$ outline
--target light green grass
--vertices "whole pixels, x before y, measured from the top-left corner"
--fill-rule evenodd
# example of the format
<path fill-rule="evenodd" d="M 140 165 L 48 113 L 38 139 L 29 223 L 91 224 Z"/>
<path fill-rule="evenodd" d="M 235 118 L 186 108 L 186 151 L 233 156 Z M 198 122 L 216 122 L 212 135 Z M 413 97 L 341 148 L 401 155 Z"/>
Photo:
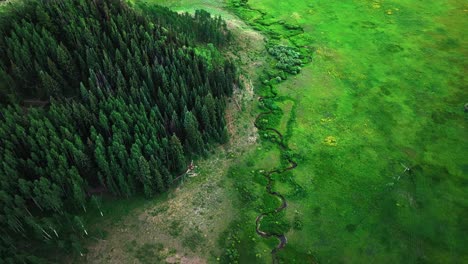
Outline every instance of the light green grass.
<path fill-rule="evenodd" d="M 295 209 L 300 212 L 304 225 L 302 231 L 292 231 L 288 234 L 289 244 L 280 254 L 286 263 L 301 263 L 304 255 L 311 255 L 320 262 L 383 263 L 413 263 L 418 262 L 453 263 L 468 258 L 462 246 L 468 243 L 463 233 L 467 226 L 462 222 L 467 216 L 467 163 L 466 114 L 462 111 L 466 98 L 466 38 L 463 29 L 467 27 L 465 5 L 460 1 L 427 2 L 411 1 L 351 1 L 337 3 L 332 1 L 296 1 L 250 0 L 249 7 L 267 13 L 267 17 L 299 25 L 305 30 L 304 34 L 292 38 L 292 42 L 314 47 L 313 62 L 299 75 L 278 86 L 281 95 L 288 95 L 296 100 L 296 121 L 292 127 L 293 132 L 289 144 L 303 159 L 293 174 L 296 181 L 308 191 L 305 199 L 291 199 L 288 213 L 291 220 Z M 271 30 L 286 38 L 285 28 L 266 26 L 266 31 Z M 404 173 L 402 164 L 413 168 L 411 173 Z M 327 137 L 333 137 L 337 145 L 327 144 Z M 242 17 L 242 8 L 237 11 Z M 254 24 L 259 21 L 249 20 Z"/>
<path fill-rule="evenodd" d="M 270 42 L 299 47 L 304 55 L 313 57 L 301 73 L 274 87 L 279 91 L 277 106 L 282 107 L 269 120 L 284 133 L 299 165 L 296 170 L 275 177 L 274 189 L 285 194 L 289 205 L 285 216 L 291 224 L 299 218 L 302 226 L 287 233 L 288 245 L 278 254 L 283 263 L 468 263 L 467 246 L 468 171 L 466 126 L 467 118 L 463 108 L 468 99 L 466 73 L 468 13 L 468 5 L 458 0 L 434 1 L 401 0 L 375 1 L 356 0 L 344 1 L 302 1 L 250 0 L 247 7 L 228 5 L 234 13 L 270 38 Z M 220 238 L 222 246 L 235 251 L 240 263 L 267 263 L 271 261 L 270 251 L 278 242 L 274 239 L 265 240 L 255 235 L 255 217 L 273 201 L 265 197 L 264 183 L 255 171 L 282 166 L 277 154 L 273 156 L 275 146 L 264 139 L 260 148 L 239 160 L 229 173 L 239 197 L 233 204 L 242 209 L 228 231 Z M 156 1 L 182 12 L 203 8 L 230 19 L 222 1 Z M 227 262 L 233 253 L 227 250 L 221 261 Z M 297 25 L 305 31 L 302 35 L 298 29 L 290 30 Z M 404 166 L 411 167 L 411 172 L 404 172 Z M 292 100 L 295 106 L 290 109 L 288 103 Z M 258 84 L 258 93 L 265 93 Z M 270 71 L 275 64 L 271 60 Z"/>

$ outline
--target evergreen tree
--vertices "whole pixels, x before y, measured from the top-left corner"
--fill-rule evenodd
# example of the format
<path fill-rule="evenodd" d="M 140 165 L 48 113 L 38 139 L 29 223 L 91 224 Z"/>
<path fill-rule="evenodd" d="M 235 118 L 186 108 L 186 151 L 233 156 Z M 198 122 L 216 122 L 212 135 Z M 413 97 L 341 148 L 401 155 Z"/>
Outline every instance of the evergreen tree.
<path fill-rule="evenodd" d="M 203 11 L 197 11 L 195 15 L 179 14 L 162 7 L 150 7 L 138 12 L 128 7 L 125 1 L 113 0 L 88 1 L 76 0 L 51 1 L 37 0 L 33 1 L 11 1 L 12 12 L 0 12 L 0 145 L 0 222 L 2 233 L 0 240 L 0 255 L 14 263 L 29 263 L 39 241 L 47 241 L 48 246 L 55 246 L 81 253 L 85 252 L 79 239 L 88 235 L 83 220 L 76 215 L 87 212 L 88 198 L 102 192 L 129 198 L 140 191 L 149 197 L 162 192 L 173 185 L 173 175 L 177 175 L 187 167 L 186 156 L 203 154 L 209 143 L 220 143 L 226 140 L 224 115 L 225 101 L 236 78 L 234 66 L 222 57 L 215 64 L 195 52 L 196 48 L 211 42 L 217 47 L 227 46 L 229 34 L 221 18 L 215 18 Z"/>
<path fill-rule="evenodd" d="M 185 146 L 188 151 L 188 152 L 192 152 L 200 154 L 203 152 L 203 142 L 201 134 L 198 128 L 198 121 L 190 111 L 186 111 L 184 117 L 184 122 L 185 142 Z"/>
<path fill-rule="evenodd" d="M 183 148 L 180 141 L 177 137 L 176 135 L 172 135 L 170 141 L 170 155 L 172 158 L 171 166 L 170 169 L 175 172 L 177 173 L 185 169 L 187 165 L 184 154 L 183 149 Z"/>
<path fill-rule="evenodd" d="M 60 84 L 50 76 L 47 72 L 41 71 L 39 73 L 40 79 L 42 86 L 47 93 L 51 95 L 59 95 L 61 90 L 60 88 Z"/>
<path fill-rule="evenodd" d="M 142 156 L 140 156 L 138 162 L 139 178 L 140 178 L 143 185 L 144 193 L 146 197 L 152 197 L 155 191 L 153 180 L 153 176 L 157 177 L 156 175 L 152 175 L 150 169 L 150 167 L 146 159 Z"/>

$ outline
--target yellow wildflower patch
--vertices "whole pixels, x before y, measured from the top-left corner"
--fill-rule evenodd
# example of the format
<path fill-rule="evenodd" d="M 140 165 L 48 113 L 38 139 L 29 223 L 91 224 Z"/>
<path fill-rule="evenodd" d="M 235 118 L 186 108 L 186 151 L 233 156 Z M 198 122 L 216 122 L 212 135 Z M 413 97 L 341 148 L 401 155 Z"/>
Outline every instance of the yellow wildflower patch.
<path fill-rule="evenodd" d="M 293 12 L 291 16 L 292 18 L 296 19 L 300 19 L 301 17 L 301 15 L 297 12 Z"/>
<path fill-rule="evenodd" d="M 326 145 L 331 146 L 335 146 L 337 145 L 337 141 L 335 137 L 331 136 L 329 136 L 325 138 L 324 143 Z"/>
<path fill-rule="evenodd" d="M 322 118 L 320 121 L 323 123 L 331 122 L 334 120 L 331 118 Z"/>

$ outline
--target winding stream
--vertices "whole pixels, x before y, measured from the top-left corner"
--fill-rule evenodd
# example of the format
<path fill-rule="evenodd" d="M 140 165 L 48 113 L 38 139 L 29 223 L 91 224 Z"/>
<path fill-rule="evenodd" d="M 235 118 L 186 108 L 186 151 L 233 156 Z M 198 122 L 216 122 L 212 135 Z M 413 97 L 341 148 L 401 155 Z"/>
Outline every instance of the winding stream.
<path fill-rule="evenodd" d="M 285 209 L 288 205 L 285 197 L 279 192 L 272 191 L 272 185 L 273 183 L 272 174 L 276 173 L 280 174 L 286 171 L 291 170 L 297 167 L 297 163 L 293 161 L 289 156 L 287 160 L 290 166 L 283 168 L 274 169 L 266 172 L 264 175 L 267 180 L 266 190 L 268 194 L 276 197 L 281 200 L 281 205 L 272 211 L 262 213 L 256 217 L 256 233 L 264 238 L 275 237 L 279 240 L 278 245 L 271 251 L 272 257 L 272 263 L 279 263 L 276 255 L 278 251 L 284 248 L 287 243 L 287 238 L 285 234 L 269 233 L 261 230 L 261 222 L 264 216 L 278 213 Z M 278 136 L 280 140 L 278 143 L 279 148 L 283 151 L 288 150 L 288 146 L 284 143 L 282 134 L 276 128 L 264 128 L 258 125 L 258 121 L 265 116 L 273 113 L 273 108 L 266 106 L 269 110 L 261 113 L 257 116 L 254 122 L 255 127 L 260 131 L 272 131 Z M 259 13 L 261 16 L 248 23 L 252 25 L 258 21 L 263 20 L 267 13 L 257 9 L 255 9 L 247 5 L 243 7 L 245 8 Z M 277 94 L 270 85 L 270 90 L 273 95 L 266 97 L 259 97 L 260 102 L 266 99 L 273 99 L 277 97 Z M 288 37 L 305 33 L 301 26 L 297 33 L 291 35 Z M 279 24 L 278 20 L 272 24 Z"/>
<path fill-rule="evenodd" d="M 279 174 L 297 167 L 297 163 L 292 160 L 289 157 L 287 161 L 291 164 L 287 167 L 282 169 L 276 169 L 268 171 L 263 175 L 266 177 L 267 181 L 266 189 L 269 194 L 278 198 L 281 200 L 281 205 L 275 209 L 271 211 L 262 213 L 256 217 L 256 233 L 262 237 L 267 238 L 274 236 L 279 240 L 278 245 L 271 251 L 272 257 L 272 263 L 277 263 L 276 253 L 280 250 L 285 246 L 287 242 L 287 238 L 285 234 L 271 233 L 266 232 L 261 230 L 261 222 L 264 216 L 278 213 L 288 207 L 287 202 L 285 197 L 280 193 L 272 190 L 273 179 L 271 178 L 272 174 L 277 173 Z M 283 135 L 277 129 L 271 128 L 262 128 L 258 125 L 258 121 L 265 116 L 273 113 L 273 109 L 269 108 L 269 111 L 263 112 L 258 115 L 255 120 L 254 124 L 256 128 L 260 131 L 271 131 L 275 133 L 280 139 L 278 146 L 284 151 L 288 149 L 287 145 L 283 142 Z M 272 89 L 273 96 L 268 97 L 269 99 L 273 99 L 278 95 Z M 260 97 L 259 99 L 260 103 L 266 97 Z"/>

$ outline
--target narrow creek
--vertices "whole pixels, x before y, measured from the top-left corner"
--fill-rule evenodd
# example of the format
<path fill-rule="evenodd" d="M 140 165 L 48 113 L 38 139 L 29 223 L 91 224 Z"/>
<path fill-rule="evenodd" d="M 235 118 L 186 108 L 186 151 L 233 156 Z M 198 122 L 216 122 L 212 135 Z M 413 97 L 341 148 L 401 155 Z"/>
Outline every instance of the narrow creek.
<path fill-rule="evenodd" d="M 287 243 L 287 238 L 284 233 L 279 234 L 277 233 L 269 233 L 262 230 L 261 225 L 262 220 L 265 216 L 278 213 L 286 209 L 288 205 L 285 197 L 280 193 L 272 190 L 272 186 L 274 182 L 272 175 L 276 173 L 280 174 L 286 171 L 295 169 L 298 164 L 289 157 L 285 160 L 289 163 L 289 166 L 285 168 L 278 168 L 267 171 L 264 175 L 267 180 L 266 189 L 267 193 L 278 198 L 281 202 L 280 206 L 273 210 L 259 214 L 256 218 L 256 233 L 264 238 L 276 237 L 279 242 L 277 246 L 271 250 L 272 258 L 272 263 L 274 264 L 279 262 L 277 255 L 278 251 L 284 248 Z M 286 143 L 284 142 L 284 138 L 281 132 L 274 128 L 262 128 L 258 122 L 263 117 L 273 113 L 273 109 L 265 105 L 267 107 L 268 111 L 258 114 L 254 122 L 255 127 L 258 129 L 259 133 L 263 131 L 270 131 L 276 134 L 279 138 L 278 146 L 283 152 L 289 149 Z M 251 21 L 246 21 L 249 25 L 253 26 L 266 17 L 267 13 L 254 8 L 246 4 L 243 8 L 259 13 L 261 17 L 255 18 Z M 269 87 L 272 94 L 271 96 L 260 97 L 258 102 L 262 102 L 265 99 L 275 99 L 278 93 L 274 91 L 271 85 Z M 296 33 L 291 34 L 285 38 L 290 38 L 296 35 L 303 34 L 305 30 L 301 27 L 299 27 Z M 274 24 L 281 24 L 280 21 L 276 21 L 270 24 L 270 26 Z"/>
<path fill-rule="evenodd" d="M 275 173 L 280 174 L 286 171 L 291 170 L 297 167 L 297 163 L 292 160 L 293 159 L 288 158 L 287 160 L 290 165 L 289 167 L 275 169 L 268 171 L 264 174 L 267 180 L 266 191 L 271 195 L 276 197 L 281 200 L 281 205 L 275 209 L 271 211 L 265 212 L 257 216 L 256 221 L 256 233 L 264 238 L 275 237 L 279 240 L 278 245 L 271 251 L 272 257 L 272 263 L 279 263 L 276 255 L 279 250 L 283 249 L 287 242 L 287 238 L 285 234 L 273 233 L 269 233 L 261 230 L 261 222 L 264 217 L 271 214 L 276 214 L 287 208 L 287 201 L 285 197 L 280 193 L 272 190 L 272 186 L 274 181 L 271 176 Z M 260 131 L 272 131 L 278 136 L 280 140 L 278 145 L 282 151 L 289 149 L 283 140 L 283 135 L 277 129 L 273 128 L 264 128 L 258 125 L 258 121 L 264 116 L 274 113 L 270 106 L 268 111 L 260 113 L 256 118 L 254 124 L 256 128 Z M 260 103 L 264 98 L 273 99 L 277 97 L 277 93 L 271 90 L 273 96 L 265 97 L 260 97 L 259 99 Z"/>

